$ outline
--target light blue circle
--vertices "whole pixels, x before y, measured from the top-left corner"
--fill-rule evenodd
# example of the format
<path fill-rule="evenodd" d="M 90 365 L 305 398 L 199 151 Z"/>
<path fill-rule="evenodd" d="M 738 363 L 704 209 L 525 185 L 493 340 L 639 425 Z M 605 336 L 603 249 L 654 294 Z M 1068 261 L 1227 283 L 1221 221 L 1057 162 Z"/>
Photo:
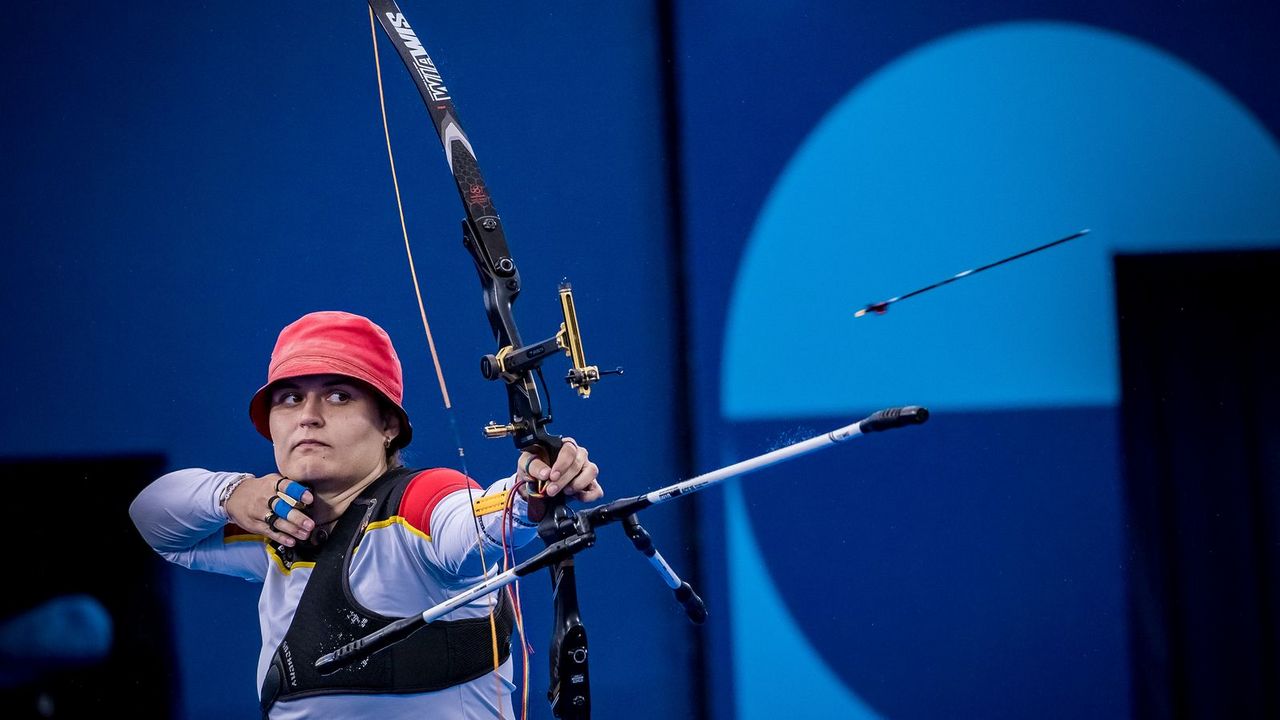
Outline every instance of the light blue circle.
<path fill-rule="evenodd" d="M 942 38 L 896 60 L 855 88 L 830 111 L 800 147 L 768 197 L 745 250 L 729 308 L 722 368 L 722 416 L 730 420 L 852 416 L 880 407 L 916 403 L 941 411 L 1115 405 L 1119 396 L 1111 257 L 1115 252 L 1276 247 L 1280 238 L 1280 152 L 1273 137 L 1227 92 L 1193 68 L 1153 46 L 1112 32 L 1075 24 L 1019 22 L 982 27 Z M 825 666 L 792 614 L 805 612 L 774 585 L 751 531 L 740 491 L 731 487 L 727 495 L 729 574 L 735 605 L 735 669 L 736 702 L 744 717 L 768 717 L 779 666 L 805 668 L 786 675 L 792 714 L 873 716 L 877 713 Z M 852 318 L 856 309 L 1087 227 L 1091 236 L 895 306 L 885 317 Z"/>
<path fill-rule="evenodd" d="M 1194 68 L 1150 45 L 1112 32 L 1075 24 L 1018 22 L 973 29 L 933 42 L 895 61 L 858 86 L 831 110 L 797 151 L 766 200 L 742 261 L 728 316 L 722 377 L 723 414 L 734 420 L 841 415 L 892 405 L 920 403 L 936 410 L 1114 405 L 1119 397 L 1111 255 L 1120 252 L 1275 246 L 1280 235 L 1280 157 L 1275 140 L 1240 103 Z M 854 310 L 1087 227 L 1090 236 L 893 306 L 887 315 L 853 319 Z"/>

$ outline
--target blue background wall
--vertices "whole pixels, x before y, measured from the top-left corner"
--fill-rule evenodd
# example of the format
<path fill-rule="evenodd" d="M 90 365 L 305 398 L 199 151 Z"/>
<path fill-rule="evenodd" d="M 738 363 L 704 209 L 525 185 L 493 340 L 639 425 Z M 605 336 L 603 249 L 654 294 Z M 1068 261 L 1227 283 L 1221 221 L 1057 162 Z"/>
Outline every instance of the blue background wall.
<path fill-rule="evenodd" d="M 629 371 L 583 404 L 557 394 L 557 424 L 589 443 L 611 497 L 634 493 L 842 423 L 885 404 L 923 403 L 938 411 L 930 425 L 799 462 L 650 515 L 646 523 L 678 570 L 698 567 L 713 621 L 694 633 L 626 542 L 610 533 L 581 563 L 597 705 L 603 717 L 761 716 L 990 717 L 1126 716 L 1130 711 L 1115 347 L 1109 257 L 1115 251 L 1278 246 L 1280 194 L 1277 10 L 1263 5 L 1225 9 L 1048 2 L 848 4 L 640 3 L 404 7 L 448 81 L 504 219 L 526 283 L 519 314 L 525 327 L 555 329 L 555 282 L 571 277 L 593 360 Z M 267 472 L 271 455 L 244 417 L 279 328 L 306 311 L 339 308 L 370 315 L 390 331 L 405 361 L 416 438 L 410 463 L 447 465 L 454 455 L 413 300 L 388 178 L 364 6 L 332 4 L 280 13 L 241 3 L 164 9 L 94 4 L 15 8 L 3 57 L 0 220 L 6 251 L 0 294 L 11 319 L 2 372 L 10 382 L 0 448 L 5 457 L 93 456 L 162 451 L 173 465 Z M 457 231 L 458 201 L 418 97 L 384 44 L 384 80 L 411 238 L 474 476 L 506 474 L 515 454 L 471 431 L 503 411 L 500 394 L 475 377 L 475 360 L 492 342 Z M 172 602 L 181 717 L 252 714 L 256 588 L 235 580 L 175 571 Z M 1087 239 L 856 322 L 855 308 L 1088 225 Z M 545 581 L 522 583 L 533 644 L 547 637 Z M 530 709 L 543 718 L 544 656 L 535 656 Z M 688 339 L 684 364 L 665 353 Z M 663 65 L 664 30 L 675 64 Z"/>
<path fill-rule="evenodd" d="M 154 6 L 119 3 L 15 6 L 3 50 L 4 167 L 0 215 L 5 245 L 0 291 L 13 325 L 5 335 L 4 375 L 10 395 L 0 430 L 0 455 L 31 457 L 163 451 L 172 466 L 271 471 L 270 449 L 247 422 L 247 400 L 261 383 L 278 329 L 307 311 L 341 308 L 371 316 L 391 333 L 406 366 L 408 406 L 418 431 L 407 462 L 450 465 L 456 457 L 409 280 L 382 136 L 367 8 L 360 3 L 328 3 L 285 10 L 254 3 Z M 648 5 L 476 6 L 410 3 L 404 8 L 448 80 L 508 231 L 526 285 L 517 312 L 527 335 L 547 336 L 559 326 L 556 286 L 563 275 L 573 280 L 590 359 L 626 365 L 627 379 L 603 384 L 588 403 L 555 387 L 557 424 L 590 446 L 611 497 L 635 493 L 677 475 L 669 388 L 678 382 L 662 352 L 677 314 L 664 287 L 676 264 L 669 252 L 655 9 Z M 478 428 L 506 411 L 505 394 L 476 373 L 477 358 L 493 349 L 471 260 L 461 246 L 459 204 L 439 145 L 405 69 L 383 44 L 384 79 L 408 226 L 473 475 L 488 479 L 510 473 L 517 456 L 508 443 L 485 444 Z M 693 630 L 672 619 L 670 593 L 620 533 L 609 533 L 580 564 L 582 603 L 591 634 L 598 702 L 640 718 L 678 714 L 693 694 L 688 672 Z M 256 587 L 235 579 L 174 572 L 175 679 L 180 685 L 180 717 L 252 717 L 255 703 Z M 548 582 L 543 575 L 521 585 L 536 655 L 530 693 L 534 716 L 545 717 Z M 676 566 L 688 566 L 679 533 L 681 508 L 655 515 L 647 523 Z M 53 540 L 70 542 L 93 528 L 75 528 Z M 641 436 L 622 427 L 653 429 Z"/>

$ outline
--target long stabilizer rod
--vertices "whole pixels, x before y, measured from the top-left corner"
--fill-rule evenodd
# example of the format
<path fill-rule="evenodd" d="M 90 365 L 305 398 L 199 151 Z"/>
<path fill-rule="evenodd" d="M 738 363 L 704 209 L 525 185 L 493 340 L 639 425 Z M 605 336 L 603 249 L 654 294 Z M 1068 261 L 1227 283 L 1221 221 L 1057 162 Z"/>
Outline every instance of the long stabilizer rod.
<path fill-rule="evenodd" d="M 930 417 L 927 409 L 916 405 L 879 411 L 864 419 L 812 438 L 640 495 L 580 511 L 577 516 L 575 533 L 547 547 L 533 557 L 504 572 L 476 584 L 446 601 L 415 615 L 402 619 L 319 658 L 315 664 L 320 673 L 327 674 L 366 657 L 407 637 L 418 629 L 479 598 L 496 591 L 527 575 L 582 551 L 595 543 L 595 527 L 625 519 L 641 509 L 696 492 L 734 477 L 743 475 L 841 443 L 858 436 L 923 423 Z"/>
<path fill-rule="evenodd" d="M 826 433 L 698 476 L 651 492 L 643 496 L 653 506 L 679 496 L 695 492 L 728 479 L 743 475 L 841 443 L 857 436 L 925 422 L 928 418 L 928 410 L 922 407 L 909 406 L 880 411 L 865 419 Z"/>

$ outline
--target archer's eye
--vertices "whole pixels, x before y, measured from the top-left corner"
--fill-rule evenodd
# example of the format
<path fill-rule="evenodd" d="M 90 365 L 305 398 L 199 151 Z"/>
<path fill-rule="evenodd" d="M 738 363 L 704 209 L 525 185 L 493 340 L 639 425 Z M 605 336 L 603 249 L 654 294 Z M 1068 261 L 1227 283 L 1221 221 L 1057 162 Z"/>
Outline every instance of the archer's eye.
<path fill-rule="evenodd" d="M 273 405 L 292 406 L 299 404 L 302 398 L 301 393 L 295 390 L 280 390 L 272 398 Z"/>

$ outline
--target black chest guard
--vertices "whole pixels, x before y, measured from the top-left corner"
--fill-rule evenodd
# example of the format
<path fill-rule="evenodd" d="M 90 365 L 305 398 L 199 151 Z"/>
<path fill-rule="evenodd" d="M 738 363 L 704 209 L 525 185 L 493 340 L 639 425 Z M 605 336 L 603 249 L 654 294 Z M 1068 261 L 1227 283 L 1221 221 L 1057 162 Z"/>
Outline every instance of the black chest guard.
<path fill-rule="evenodd" d="M 419 471 L 396 467 L 373 482 L 347 509 L 326 541 L 319 546 L 275 547 L 285 564 L 315 561 L 292 621 L 266 673 L 260 695 L 264 719 L 275 701 L 325 694 L 414 693 L 437 691 L 480 677 L 494 669 L 493 641 L 489 617 L 430 623 L 401 642 L 362 661 L 328 675 L 321 675 L 313 665 L 320 656 L 399 620 L 375 613 L 354 600 L 349 581 L 350 560 L 368 525 L 394 516 L 408 483 Z M 495 616 L 500 664 L 509 657 L 514 612 L 506 592 L 501 592 Z"/>

